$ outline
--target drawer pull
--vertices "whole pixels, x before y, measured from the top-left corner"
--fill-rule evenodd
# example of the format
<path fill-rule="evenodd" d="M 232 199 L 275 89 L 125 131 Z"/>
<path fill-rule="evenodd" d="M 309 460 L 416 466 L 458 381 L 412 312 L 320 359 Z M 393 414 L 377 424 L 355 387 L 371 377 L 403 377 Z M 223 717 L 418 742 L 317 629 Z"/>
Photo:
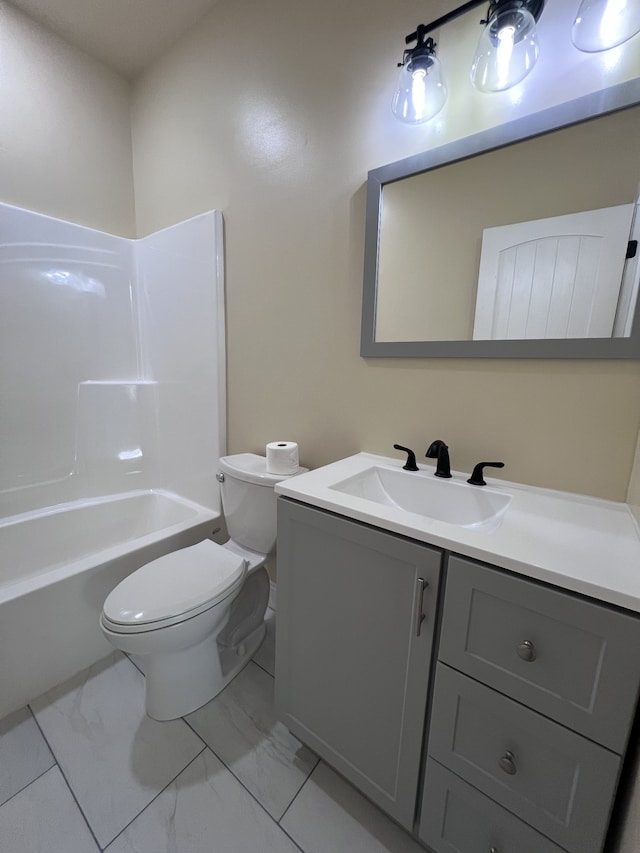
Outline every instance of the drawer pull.
<path fill-rule="evenodd" d="M 517 655 L 523 660 L 527 662 L 534 662 L 537 656 L 534 644 L 530 640 L 526 640 L 517 646 Z"/>
<path fill-rule="evenodd" d="M 420 637 L 421 631 L 421 626 L 426 617 L 423 611 L 423 604 L 425 588 L 429 585 L 423 578 L 419 577 L 417 580 L 418 590 L 416 608 L 416 636 Z"/>
<path fill-rule="evenodd" d="M 517 771 L 517 768 L 514 760 L 514 756 L 512 752 L 506 751 L 504 755 L 499 759 L 499 765 L 502 770 L 509 775 L 515 775 Z"/>
<path fill-rule="evenodd" d="M 489 853 L 499 853 L 498 848 L 492 846 L 489 851 Z"/>

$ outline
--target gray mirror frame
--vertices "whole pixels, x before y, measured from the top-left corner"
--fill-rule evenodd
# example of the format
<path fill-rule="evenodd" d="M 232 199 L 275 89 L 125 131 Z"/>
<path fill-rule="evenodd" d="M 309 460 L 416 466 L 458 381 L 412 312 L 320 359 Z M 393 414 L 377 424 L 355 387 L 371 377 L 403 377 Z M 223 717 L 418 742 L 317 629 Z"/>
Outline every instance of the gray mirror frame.
<path fill-rule="evenodd" d="M 640 77 L 453 142 L 372 170 L 368 173 L 367 190 L 364 273 L 360 356 L 366 357 L 506 358 L 603 359 L 640 359 L 640 298 L 636 306 L 631 335 L 625 338 L 516 340 L 420 341 L 382 342 L 375 341 L 376 301 L 378 274 L 378 259 L 383 186 L 392 182 L 577 123 L 640 104 Z"/>

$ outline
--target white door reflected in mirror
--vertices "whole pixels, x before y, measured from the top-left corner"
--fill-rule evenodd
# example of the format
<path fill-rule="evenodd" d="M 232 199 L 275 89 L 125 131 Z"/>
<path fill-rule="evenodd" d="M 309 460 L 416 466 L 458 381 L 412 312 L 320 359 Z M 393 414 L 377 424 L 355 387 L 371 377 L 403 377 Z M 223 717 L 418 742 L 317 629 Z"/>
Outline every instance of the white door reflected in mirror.
<path fill-rule="evenodd" d="M 638 257 L 627 258 L 629 242 L 632 238 L 635 203 L 486 229 L 483 233 L 473 339 L 525 339 L 610 337 L 625 335 L 636 302 L 638 279 Z"/>

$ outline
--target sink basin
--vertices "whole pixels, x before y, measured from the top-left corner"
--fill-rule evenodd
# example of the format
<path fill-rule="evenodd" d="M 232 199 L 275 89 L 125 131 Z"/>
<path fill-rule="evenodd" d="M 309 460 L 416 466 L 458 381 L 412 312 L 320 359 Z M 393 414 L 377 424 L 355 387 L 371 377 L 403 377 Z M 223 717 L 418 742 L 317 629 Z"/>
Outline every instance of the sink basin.
<path fill-rule="evenodd" d="M 455 480 L 437 479 L 430 471 L 407 472 L 403 470 L 378 466 L 373 466 L 329 487 L 335 490 L 356 497 L 424 516 L 439 521 L 468 528 L 495 529 L 500 523 L 511 501 L 510 495 L 488 487 L 479 487 Z"/>

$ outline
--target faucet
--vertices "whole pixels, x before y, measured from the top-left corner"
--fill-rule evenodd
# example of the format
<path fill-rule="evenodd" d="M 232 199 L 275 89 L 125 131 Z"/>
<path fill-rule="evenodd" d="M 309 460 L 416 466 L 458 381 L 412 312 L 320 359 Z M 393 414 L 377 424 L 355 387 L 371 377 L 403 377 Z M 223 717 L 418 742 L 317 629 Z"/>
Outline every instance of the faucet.
<path fill-rule="evenodd" d="M 448 446 L 441 440 L 435 440 L 429 447 L 425 455 L 428 458 L 437 458 L 437 464 L 435 476 L 442 478 L 451 478 L 450 461 L 448 450 Z"/>

